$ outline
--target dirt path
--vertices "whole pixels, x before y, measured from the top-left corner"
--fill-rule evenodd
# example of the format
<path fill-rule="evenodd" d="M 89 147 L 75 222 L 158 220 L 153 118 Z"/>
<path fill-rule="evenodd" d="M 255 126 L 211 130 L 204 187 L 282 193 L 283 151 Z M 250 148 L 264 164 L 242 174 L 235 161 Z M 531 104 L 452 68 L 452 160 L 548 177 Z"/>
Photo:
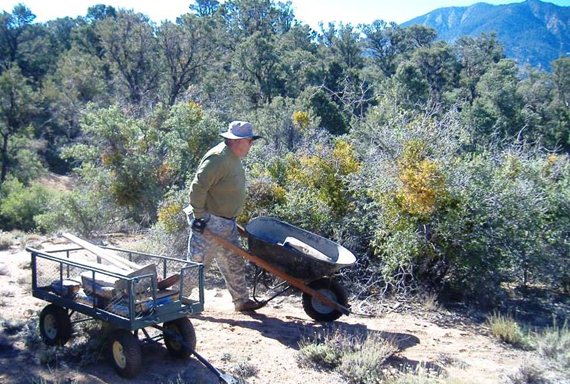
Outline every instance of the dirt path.
<path fill-rule="evenodd" d="M 508 348 L 489 336 L 483 325 L 471 323 L 460 315 L 441 311 L 421 313 L 417 311 L 390 312 L 378 317 L 367 317 L 354 314 L 342 317 L 331 325 L 317 324 L 304 314 L 299 296 L 280 297 L 256 313 L 249 315 L 234 312 L 227 290 L 207 286 L 205 311 L 191 319 L 197 334 L 197 351 L 221 371 L 234 374 L 247 373 L 249 384 L 293 384 L 306 383 L 337 384 L 345 382 L 338 374 L 299 367 L 297 363 L 299 341 L 328 326 L 334 326 L 349 334 L 376 334 L 396 341 L 400 349 L 392 360 L 392 364 L 441 372 L 460 383 L 499 383 L 504 376 L 520 367 L 530 355 L 525 352 Z M 0 382 L 5 384 L 38 382 L 79 383 L 124 383 L 137 384 L 190 382 L 197 383 L 218 383 L 216 377 L 194 358 L 186 360 L 172 360 L 163 345 L 146 345 L 143 350 L 143 372 L 133 380 L 125 380 L 118 377 L 107 361 L 80 366 L 78 362 L 61 362 L 57 368 L 49 368 L 38 363 L 41 353 L 27 350 L 24 342 L 26 323 L 35 318 L 46 303 L 30 296 L 30 284 L 29 253 L 20 249 L 0 252 Z"/>

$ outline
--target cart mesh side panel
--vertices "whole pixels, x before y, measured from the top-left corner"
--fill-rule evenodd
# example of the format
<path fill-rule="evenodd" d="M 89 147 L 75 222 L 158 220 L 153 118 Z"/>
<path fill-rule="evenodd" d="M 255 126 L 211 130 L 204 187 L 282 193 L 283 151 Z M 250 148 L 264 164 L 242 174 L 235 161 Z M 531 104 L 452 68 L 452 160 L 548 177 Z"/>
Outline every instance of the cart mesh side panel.
<path fill-rule="evenodd" d="M 130 318 L 130 308 L 127 291 L 130 285 L 135 298 L 135 303 L 149 298 L 144 292 L 149 290 L 143 288 L 152 286 L 152 275 L 136 279 L 136 283 L 131 279 L 123 278 L 115 274 L 97 270 L 77 264 L 71 261 L 67 262 L 63 259 L 53 259 L 40 256 L 36 256 L 36 289 L 42 290 L 87 306 L 94 308 L 104 309 L 112 313 L 123 317 Z M 149 309 L 142 305 L 135 305 L 135 317 L 141 317 Z M 105 264 L 100 266 L 105 269 Z M 124 287 L 123 290 L 117 287 Z"/>
<path fill-rule="evenodd" d="M 46 259 L 42 258 L 37 258 L 36 265 L 35 282 L 36 288 L 48 291 L 53 291 L 52 283 L 57 284 L 68 277 L 67 270 L 66 268 L 60 268 L 62 267 L 61 263 Z"/>
<path fill-rule="evenodd" d="M 183 302 L 195 301 L 199 302 L 203 301 L 203 292 L 197 287 L 202 287 L 201 278 L 202 280 L 201 272 L 201 268 L 197 268 L 193 266 L 191 267 L 186 267 L 181 269 L 181 278 L 178 284 L 178 288 L 180 291 L 180 297 Z"/>
<path fill-rule="evenodd" d="M 140 265 L 146 265 L 152 263 L 156 265 L 157 276 L 159 280 L 178 274 L 181 278 L 169 288 L 172 290 L 178 291 L 180 300 L 185 303 L 192 302 L 201 302 L 201 288 L 203 284 L 201 281 L 202 277 L 201 267 L 184 259 L 166 258 L 162 258 L 158 260 L 154 257 L 150 255 L 140 253 L 124 251 L 118 254 Z"/>

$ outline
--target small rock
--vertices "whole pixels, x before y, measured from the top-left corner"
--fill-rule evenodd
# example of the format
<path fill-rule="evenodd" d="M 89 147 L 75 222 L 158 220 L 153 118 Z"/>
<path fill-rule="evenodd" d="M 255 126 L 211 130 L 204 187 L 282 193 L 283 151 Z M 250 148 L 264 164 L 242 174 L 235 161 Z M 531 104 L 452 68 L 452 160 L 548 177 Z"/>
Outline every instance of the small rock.
<path fill-rule="evenodd" d="M 3 263 L 0 263 L 0 275 L 7 275 L 9 274 L 9 270 L 7 265 Z"/>

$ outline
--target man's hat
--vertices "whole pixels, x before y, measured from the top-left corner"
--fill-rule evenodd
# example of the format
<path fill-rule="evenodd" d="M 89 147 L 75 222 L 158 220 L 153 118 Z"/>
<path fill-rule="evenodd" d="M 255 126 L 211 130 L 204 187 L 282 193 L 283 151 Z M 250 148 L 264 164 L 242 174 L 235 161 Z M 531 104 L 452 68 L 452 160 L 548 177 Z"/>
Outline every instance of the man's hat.
<path fill-rule="evenodd" d="M 236 140 L 237 139 L 243 139 L 250 138 L 255 140 L 263 137 L 261 136 L 253 134 L 253 127 L 251 123 L 243 121 L 234 121 L 229 124 L 227 131 L 220 134 L 224 138 Z"/>

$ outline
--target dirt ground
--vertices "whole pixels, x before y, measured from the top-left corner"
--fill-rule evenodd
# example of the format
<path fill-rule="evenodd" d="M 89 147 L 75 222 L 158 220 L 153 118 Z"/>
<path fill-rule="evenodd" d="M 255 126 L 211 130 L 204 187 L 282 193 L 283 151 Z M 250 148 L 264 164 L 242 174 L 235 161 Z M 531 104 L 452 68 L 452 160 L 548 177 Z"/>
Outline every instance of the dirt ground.
<path fill-rule="evenodd" d="M 248 371 L 245 382 L 253 384 L 271 383 L 290 384 L 308 383 L 337 384 L 347 382 L 337 374 L 298 366 L 299 341 L 326 327 L 334 327 L 348 334 L 376 334 L 396 341 L 399 349 L 390 361 L 393 367 L 406 367 L 411 371 L 422 369 L 440 373 L 441 377 L 457 383 L 502 383 L 506 377 L 533 359 L 532 353 L 511 348 L 492 337 L 484 322 L 475 322 L 463 314 L 435 307 L 430 310 L 407 309 L 401 305 L 395 305 L 378 316 L 372 317 L 353 313 L 327 325 L 315 322 L 304 313 L 299 295 L 281 296 L 254 314 L 235 313 L 227 290 L 206 283 L 205 311 L 190 318 L 197 334 L 197 351 L 222 372 L 235 375 Z M 163 383 L 218 383 L 217 377 L 194 357 L 184 360 L 173 360 L 162 344 L 145 345 L 143 349 L 143 370 L 137 377 L 129 380 L 120 378 L 106 359 L 86 365 L 71 361 L 60 361 L 56 366 L 40 365 L 40 349 L 31 350 L 24 345 L 25 324 L 32 324 L 47 303 L 33 297 L 30 292 L 31 283 L 30 254 L 20 244 L 0 253 L 0 383 L 128 383 L 132 384 Z M 358 305 L 352 304 L 358 313 Z"/>

